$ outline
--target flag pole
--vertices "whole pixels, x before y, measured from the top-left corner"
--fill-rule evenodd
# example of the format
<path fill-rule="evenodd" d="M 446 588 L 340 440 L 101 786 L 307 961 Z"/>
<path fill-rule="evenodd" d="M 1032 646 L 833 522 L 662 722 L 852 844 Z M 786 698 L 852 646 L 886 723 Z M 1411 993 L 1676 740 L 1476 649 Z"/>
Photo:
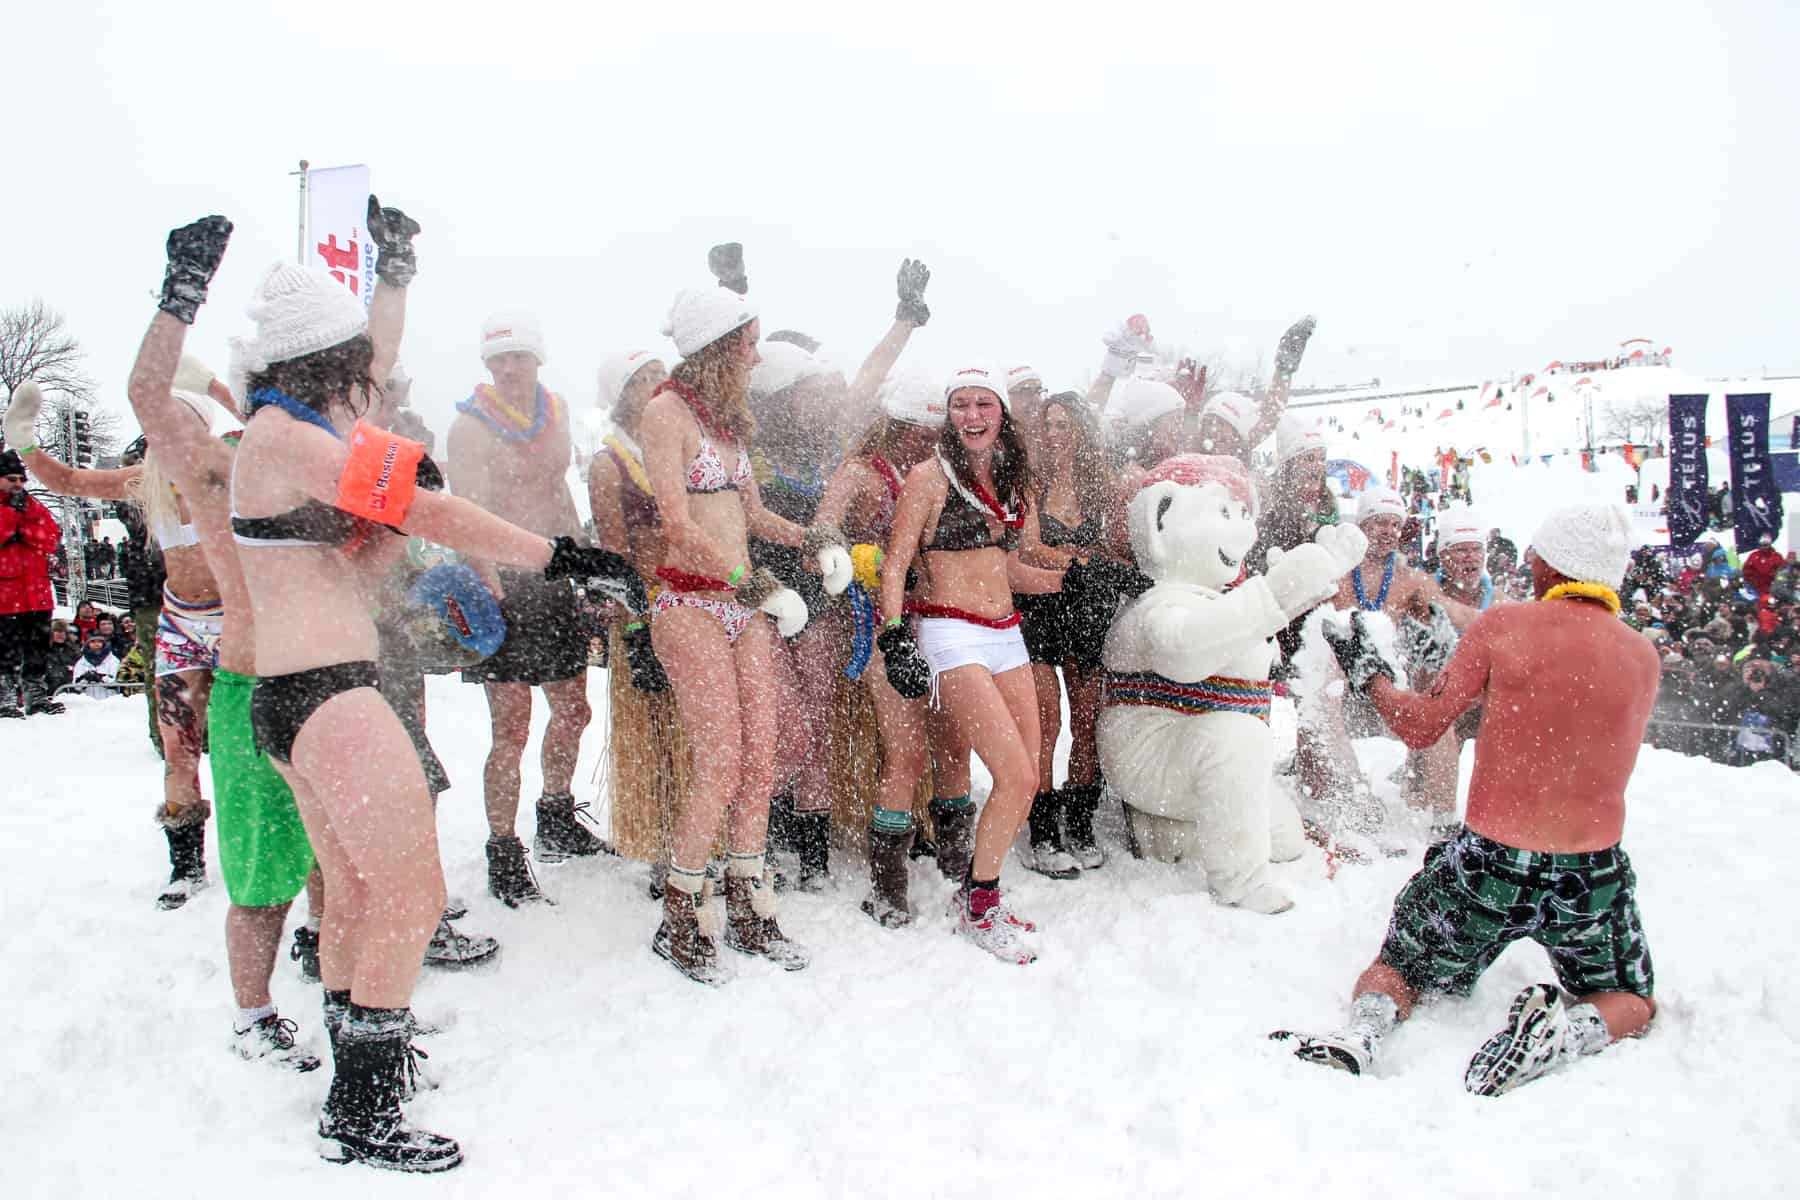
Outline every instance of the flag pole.
<path fill-rule="evenodd" d="M 298 204 L 297 263 L 304 265 L 306 261 L 307 215 L 307 184 L 309 164 L 308 160 L 301 159 L 298 164 L 299 170 L 290 174 L 298 174 Z"/>

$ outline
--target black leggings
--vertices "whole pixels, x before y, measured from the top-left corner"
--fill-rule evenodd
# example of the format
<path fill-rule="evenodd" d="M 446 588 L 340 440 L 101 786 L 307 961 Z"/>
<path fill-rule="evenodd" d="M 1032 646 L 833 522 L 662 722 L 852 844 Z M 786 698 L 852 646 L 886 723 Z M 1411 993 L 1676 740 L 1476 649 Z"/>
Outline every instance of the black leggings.
<path fill-rule="evenodd" d="M 250 715 L 253 737 L 258 750 L 280 763 L 290 764 L 293 744 L 300 730 L 318 708 L 338 694 L 359 688 L 378 688 L 380 676 L 376 663 L 368 661 L 352 661 L 278 676 L 258 678 L 252 694 Z"/>

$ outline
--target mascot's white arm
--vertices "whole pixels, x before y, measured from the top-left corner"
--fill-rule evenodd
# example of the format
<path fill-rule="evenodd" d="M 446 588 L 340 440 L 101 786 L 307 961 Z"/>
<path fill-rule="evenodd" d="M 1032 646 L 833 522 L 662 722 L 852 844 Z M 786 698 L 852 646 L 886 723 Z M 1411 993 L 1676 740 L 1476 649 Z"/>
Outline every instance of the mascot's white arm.
<path fill-rule="evenodd" d="M 1105 663 L 1110 669 L 1129 672 L 1151 671 L 1179 682 L 1196 682 L 1223 671 L 1249 646 L 1265 640 L 1287 624 L 1289 619 L 1263 577 L 1252 577 L 1228 593 L 1219 593 L 1192 585 L 1162 584 L 1149 590 L 1118 617 L 1119 637 L 1109 639 Z"/>

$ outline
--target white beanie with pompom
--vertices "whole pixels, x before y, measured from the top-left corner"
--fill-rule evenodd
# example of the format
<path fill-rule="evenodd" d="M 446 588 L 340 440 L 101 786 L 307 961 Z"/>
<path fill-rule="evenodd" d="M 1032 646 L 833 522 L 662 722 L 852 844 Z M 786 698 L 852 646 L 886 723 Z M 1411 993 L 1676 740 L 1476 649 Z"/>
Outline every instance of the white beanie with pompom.
<path fill-rule="evenodd" d="M 230 387 L 241 406 L 249 377 L 267 370 L 270 366 L 340 345 L 365 332 L 369 318 L 363 302 L 323 269 L 278 262 L 266 270 L 246 311 L 255 324 L 255 333 L 231 338 Z"/>

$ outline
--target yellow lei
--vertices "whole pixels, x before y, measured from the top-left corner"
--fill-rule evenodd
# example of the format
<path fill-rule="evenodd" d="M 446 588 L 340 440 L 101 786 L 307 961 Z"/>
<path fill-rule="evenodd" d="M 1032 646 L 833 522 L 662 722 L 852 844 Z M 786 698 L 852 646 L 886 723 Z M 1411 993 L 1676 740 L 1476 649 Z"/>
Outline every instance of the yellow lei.
<path fill-rule="evenodd" d="M 1616 615 L 1621 611 L 1621 602 L 1615 590 L 1600 584 L 1573 582 L 1567 582 L 1548 589 L 1541 599 L 1545 601 L 1566 597 L 1599 601 L 1607 607 L 1610 612 Z"/>
<path fill-rule="evenodd" d="M 608 434 L 603 439 L 603 445 L 617 452 L 620 459 L 624 464 L 631 482 L 646 496 L 653 496 L 654 492 L 649 479 L 640 460 L 630 447 L 614 434 Z"/>

